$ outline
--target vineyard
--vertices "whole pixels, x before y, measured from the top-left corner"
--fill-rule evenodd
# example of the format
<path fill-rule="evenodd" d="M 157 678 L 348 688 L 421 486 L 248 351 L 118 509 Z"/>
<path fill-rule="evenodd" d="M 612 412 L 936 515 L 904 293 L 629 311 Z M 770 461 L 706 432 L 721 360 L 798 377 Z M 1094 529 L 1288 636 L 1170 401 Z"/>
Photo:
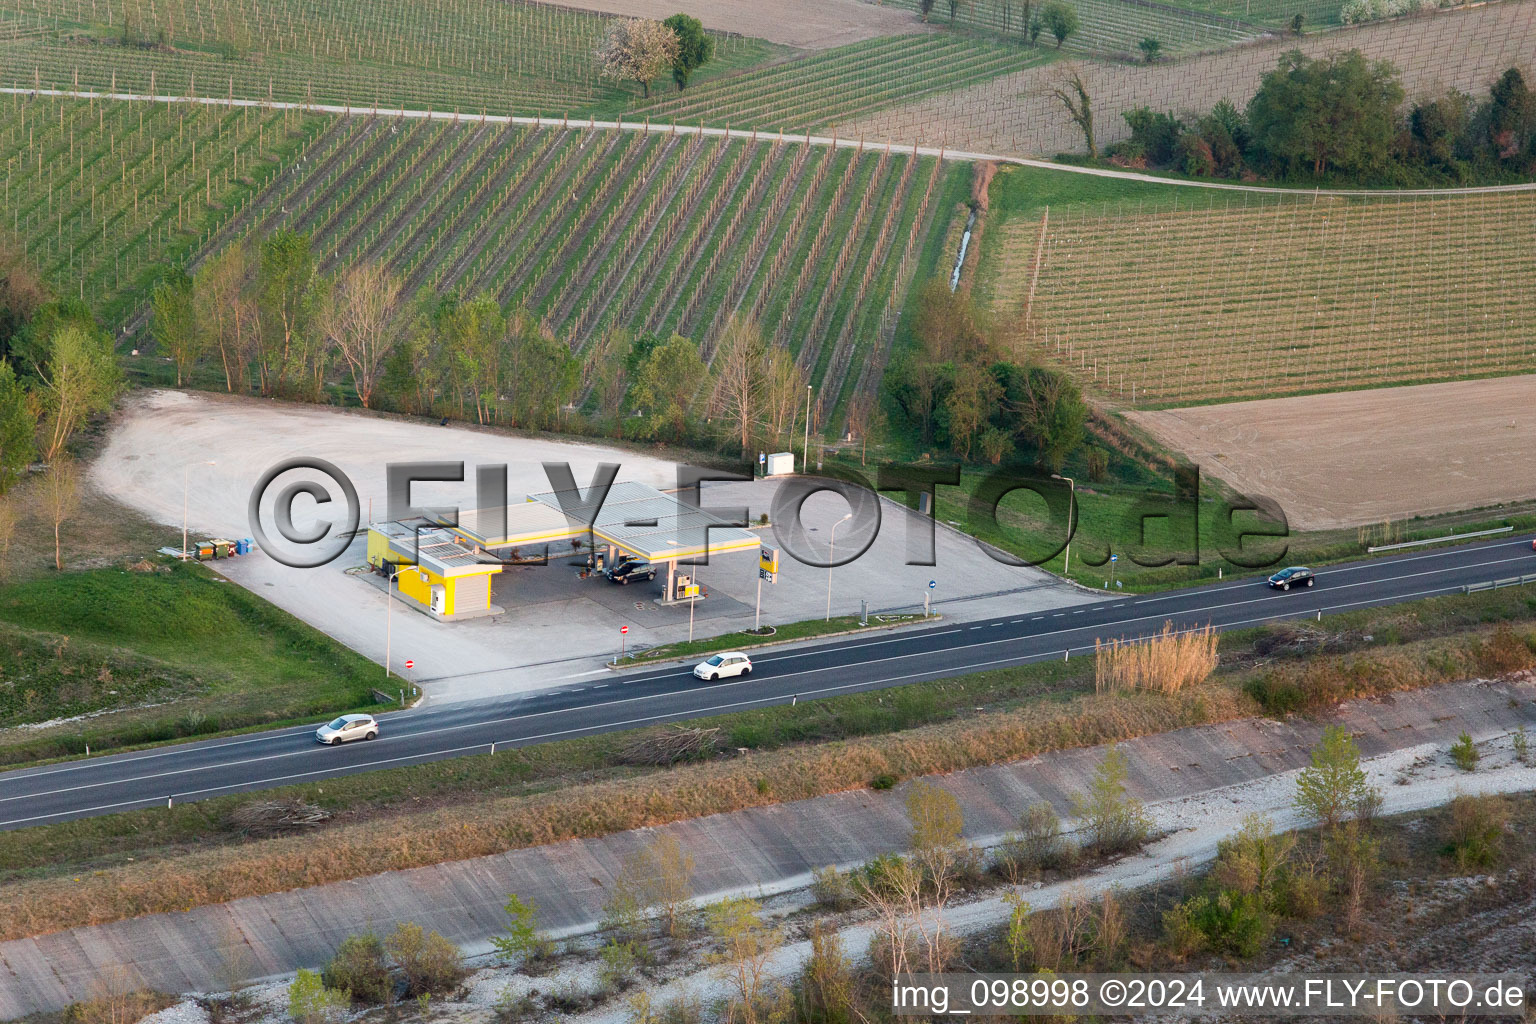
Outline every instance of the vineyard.
<path fill-rule="evenodd" d="M 141 300 L 143 291 L 169 264 L 181 263 L 278 173 L 280 164 L 302 150 L 323 128 L 321 120 L 253 108 L 242 109 L 26 99 L 9 95 L 0 99 L 0 162 L 5 170 L 3 227 L 25 244 L 29 258 L 52 280 L 78 290 L 108 322 L 114 322 Z"/>
<path fill-rule="evenodd" d="M 639 106 L 635 112 L 656 120 L 695 123 L 699 121 L 769 131 L 834 130 L 839 122 L 902 103 L 988 81 L 1051 60 L 1049 51 L 989 41 L 978 36 L 956 33 L 923 33 L 887 37 L 832 49 L 738 76 L 718 78 Z"/>
<path fill-rule="evenodd" d="M 1066 0 L 1077 11 L 1080 25 L 1077 33 L 1066 41 L 1065 49 L 1101 54 L 1134 55 L 1142 38 L 1159 39 L 1166 55 L 1179 56 L 1225 48 L 1261 34 L 1262 30 L 1225 10 L 1198 8 L 1208 0 L 1192 0 L 1175 5 L 1154 0 Z M 957 7 L 956 25 L 1017 41 L 1026 39 L 1026 8 L 1024 0 L 967 0 Z M 940 24 L 949 24 L 945 4 L 939 3 L 929 19 Z M 919 0 L 891 0 L 895 5 L 919 11 Z M 1258 0 L 1263 4 L 1312 2 L 1316 0 Z M 1040 47 L 1055 47 L 1048 31 L 1041 35 Z M 1341 0 L 1324 0 L 1332 5 L 1334 23 Z M 1245 0 L 1229 0 L 1240 6 Z M 1209 0 L 1213 6 L 1224 0 Z M 1038 13 L 1038 1 L 1031 8 Z"/>
<path fill-rule="evenodd" d="M 471 0 L 14 0 L 0 23 L 7 86 L 45 85 L 168 95 L 213 95 L 359 106 L 401 106 L 495 113 L 618 112 L 628 103 L 631 89 L 600 79 L 592 56 L 609 20 L 604 16 L 520 0 L 490 3 Z M 759 40 L 717 34 L 715 59 L 702 74 L 702 80 L 759 63 L 780 50 Z"/>
<path fill-rule="evenodd" d="M 1092 389 L 1110 399 L 1134 406 L 1161 406 L 1526 372 L 1536 365 L 1536 325 L 1529 313 L 1536 301 L 1536 192 L 1494 193 L 1447 197 L 1340 198 L 1296 197 L 1194 198 L 1173 193 L 1163 202 L 1052 208 L 1033 220 L 1007 224 L 989 285 L 995 307 L 1015 330 L 1015 342 L 1066 364 Z"/>
<path fill-rule="evenodd" d="M 822 420 L 839 422 L 852 398 L 874 394 L 918 255 L 942 227 L 966 176 L 963 168 L 885 148 L 831 148 L 791 141 L 731 139 L 696 134 L 398 119 L 362 115 L 335 119 L 307 147 L 299 170 L 284 174 L 207 244 L 205 253 L 239 237 L 259 237 L 283 227 L 309 233 L 327 268 L 368 260 L 389 263 L 405 278 L 405 295 L 423 287 L 466 297 L 487 292 L 504 305 L 532 309 L 579 353 L 607 339 L 616 327 L 664 336 L 677 332 L 698 340 L 708 356 L 733 313 L 752 314 L 820 386 Z"/>

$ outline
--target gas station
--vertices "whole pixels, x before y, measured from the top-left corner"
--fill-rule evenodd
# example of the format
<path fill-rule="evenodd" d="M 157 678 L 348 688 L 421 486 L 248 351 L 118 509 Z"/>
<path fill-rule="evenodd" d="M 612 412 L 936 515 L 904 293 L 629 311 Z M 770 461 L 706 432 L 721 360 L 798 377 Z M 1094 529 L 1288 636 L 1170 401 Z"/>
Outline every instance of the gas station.
<path fill-rule="evenodd" d="M 367 561 L 374 569 L 398 581 L 399 594 L 436 619 L 447 621 L 500 612 L 492 602 L 492 577 L 536 552 L 547 558 L 551 545 L 567 543 L 573 556 L 586 549 L 590 568 L 598 572 L 624 555 L 650 562 L 665 579 L 658 605 L 701 600 L 699 584 L 678 566 L 711 556 L 759 548 L 759 536 L 669 492 L 636 481 L 618 481 L 600 499 L 596 491 L 549 492 L 529 495 L 523 503 L 468 511 L 454 517 L 419 516 L 404 520 L 368 523 Z"/>

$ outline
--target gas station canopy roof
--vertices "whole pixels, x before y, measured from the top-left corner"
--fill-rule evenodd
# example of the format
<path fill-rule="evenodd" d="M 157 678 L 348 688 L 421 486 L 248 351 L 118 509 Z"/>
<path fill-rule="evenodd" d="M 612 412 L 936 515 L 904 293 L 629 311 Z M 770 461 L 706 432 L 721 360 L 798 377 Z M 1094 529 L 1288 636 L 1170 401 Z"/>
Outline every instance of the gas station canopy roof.
<path fill-rule="evenodd" d="M 564 496 L 568 513 L 583 523 L 591 521 L 594 535 L 628 552 L 651 561 L 665 561 L 758 548 L 762 540 L 753 532 L 730 524 L 728 520 L 649 485 L 632 481 L 615 482 L 593 518 L 592 503 L 576 492 L 549 492 L 531 496 L 531 501 L 556 511 L 562 509 L 560 498 Z M 578 526 L 578 532 L 585 533 L 585 528 Z"/>
<path fill-rule="evenodd" d="M 535 494 L 522 504 L 461 512 L 456 524 L 446 520 L 436 524 L 488 553 L 510 548 L 533 546 L 586 535 L 590 531 L 596 538 L 650 561 L 668 561 L 756 548 L 761 540 L 754 532 L 732 525 L 721 517 L 644 483 L 625 481 L 614 483 L 593 517 L 593 501 L 577 491 Z"/>

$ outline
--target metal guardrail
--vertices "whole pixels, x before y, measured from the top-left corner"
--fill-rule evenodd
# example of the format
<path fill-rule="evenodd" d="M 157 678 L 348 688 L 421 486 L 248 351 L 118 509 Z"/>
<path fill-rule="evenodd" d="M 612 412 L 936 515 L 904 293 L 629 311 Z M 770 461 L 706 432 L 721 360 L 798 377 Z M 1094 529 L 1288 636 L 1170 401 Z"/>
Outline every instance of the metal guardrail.
<path fill-rule="evenodd" d="M 1378 546 L 1368 546 L 1366 552 L 1370 553 L 1416 547 L 1443 542 L 1488 536 L 1511 532 L 1515 529 L 1512 525 L 1501 528 L 1497 528 L 1460 534 L 1452 534 L 1444 536 Z"/>
<path fill-rule="evenodd" d="M 1536 582 L 1536 574 L 1528 574 L 1516 577 L 1512 577 L 1475 584 L 1464 585 L 1462 589 L 1464 594 L 1483 591 L 1499 589 L 1510 586 L 1530 585 Z"/>

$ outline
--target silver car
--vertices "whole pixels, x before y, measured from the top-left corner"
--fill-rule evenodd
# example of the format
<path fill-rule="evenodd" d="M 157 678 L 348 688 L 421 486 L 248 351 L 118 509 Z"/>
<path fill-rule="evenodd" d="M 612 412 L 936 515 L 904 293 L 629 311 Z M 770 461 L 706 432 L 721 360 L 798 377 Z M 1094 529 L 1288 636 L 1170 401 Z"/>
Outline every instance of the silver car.
<path fill-rule="evenodd" d="M 341 716 L 317 729 L 316 738 L 319 743 L 330 745 L 336 745 L 354 740 L 374 740 L 378 734 L 378 724 L 372 716 L 361 714 L 351 714 Z"/>

